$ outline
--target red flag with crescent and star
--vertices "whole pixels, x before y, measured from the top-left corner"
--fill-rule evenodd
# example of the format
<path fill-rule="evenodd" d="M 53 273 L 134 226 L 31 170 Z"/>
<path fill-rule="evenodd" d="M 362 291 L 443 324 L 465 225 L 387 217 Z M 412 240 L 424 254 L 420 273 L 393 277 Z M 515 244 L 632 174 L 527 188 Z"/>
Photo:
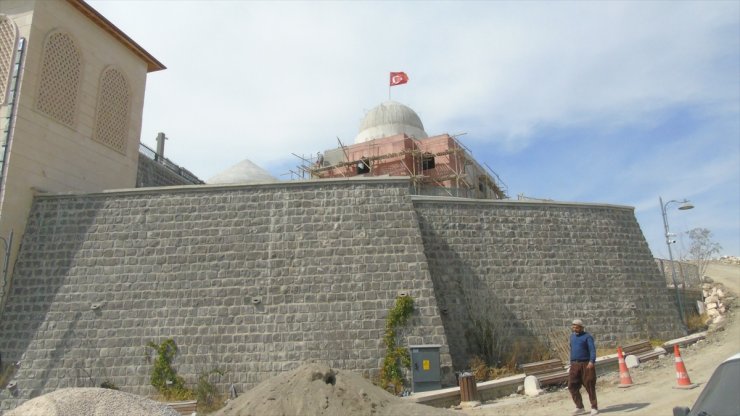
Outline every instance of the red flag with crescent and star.
<path fill-rule="evenodd" d="M 404 72 L 391 72 L 390 75 L 390 86 L 394 86 L 407 83 L 409 79 L 406 73 Z"/>

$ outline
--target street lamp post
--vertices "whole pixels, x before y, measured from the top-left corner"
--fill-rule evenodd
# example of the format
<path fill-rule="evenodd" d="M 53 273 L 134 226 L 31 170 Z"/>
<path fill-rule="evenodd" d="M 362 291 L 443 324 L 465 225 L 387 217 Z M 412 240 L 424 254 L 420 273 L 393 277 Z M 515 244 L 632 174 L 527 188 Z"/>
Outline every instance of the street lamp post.
<path fill-rule="evenodd" d="M 667 206 L 672 203 L 681 204 L 678 208 L 680 210 L 687 210 L 695 208 L 689 201 L 685 199 L 681 201 L 673 200 L 663 203 L 662 197 L 659 197 L 665 234 L 666 243 L 668 248 L 669 258 L 671 267 L 672 281 L 675 290 L 675 294 L 679 310 L 679 313 L 682 324 L 686 324 L 682 299 L 679 292 L 678 287 L 674 262 L 672 254 L 671 245 L 677 241 L 671 239 L 671 235 L 669 231 L 667 216 Z"/>

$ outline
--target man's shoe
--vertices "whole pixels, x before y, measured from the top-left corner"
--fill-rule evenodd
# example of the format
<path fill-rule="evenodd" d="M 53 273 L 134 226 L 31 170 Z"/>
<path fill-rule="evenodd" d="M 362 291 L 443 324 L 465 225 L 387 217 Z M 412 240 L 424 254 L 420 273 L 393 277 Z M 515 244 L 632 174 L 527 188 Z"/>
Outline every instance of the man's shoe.
<path fill-rule="evenodd" d="M 575 416 L 578 415 L 583 415 L 587 414 L 587 411 L 583 408 L 576 408 L 571 414 Z"/>
<path fill-rule="evenodd" d="M 590 416 L 594 416 L 599 414 L 599 411 L 596 409 L 591 409 L 590 414 Z"/>

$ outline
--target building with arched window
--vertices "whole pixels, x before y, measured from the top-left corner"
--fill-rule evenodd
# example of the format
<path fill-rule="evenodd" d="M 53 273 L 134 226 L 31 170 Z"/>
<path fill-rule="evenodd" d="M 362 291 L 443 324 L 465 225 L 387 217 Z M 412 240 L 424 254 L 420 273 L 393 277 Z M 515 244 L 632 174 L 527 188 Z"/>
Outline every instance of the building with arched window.
<path fill-rule="evenodd" d="M 82 0 L 55 1 L 0 1 L 0 166 L 0 232 L 5 250 L 0 255 L 1 270 L 0 299 L 4 300 L 17 250 L 25 228 L 33 197 L 38 194 L 68 192 L 93 192 L 109 189 L 131 188 L 136 186 L 139 161 L 140 133 L 146 78 L 149 72 L 166 69 L 161 63 L 100 14 Z"/>

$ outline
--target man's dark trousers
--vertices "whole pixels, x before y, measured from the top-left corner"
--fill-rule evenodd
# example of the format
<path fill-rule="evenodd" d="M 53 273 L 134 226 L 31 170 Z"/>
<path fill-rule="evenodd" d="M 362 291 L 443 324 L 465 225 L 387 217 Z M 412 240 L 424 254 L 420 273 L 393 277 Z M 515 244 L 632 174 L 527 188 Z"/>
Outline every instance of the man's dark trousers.
<path fill-rule="evenodd" d="M 582 385 L 587 392 L 592 409 L 598 409 L 596 394 L 596 375 L 595 366 L 590 369 L 587 368 L 588 362 L 584 362 L 572 361 L 570 366 L 568 387 L 574 402 L 578 408 L 584 408 L 580 389 Z"/>

